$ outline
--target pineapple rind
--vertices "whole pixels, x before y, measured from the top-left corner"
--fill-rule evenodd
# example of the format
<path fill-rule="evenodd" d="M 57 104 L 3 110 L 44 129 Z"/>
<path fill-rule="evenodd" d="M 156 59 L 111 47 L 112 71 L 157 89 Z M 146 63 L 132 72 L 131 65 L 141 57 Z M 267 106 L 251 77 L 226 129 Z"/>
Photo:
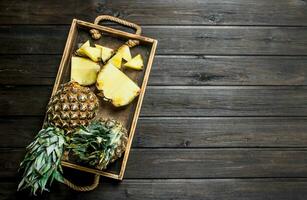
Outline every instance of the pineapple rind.
<path fill-rule="evenodd" d="M 70 82 L 63 84 L 51 98 L 48 104 L 47 109 L 47 118 L 46 122 L 45 127 L 50 126 L 54 126 L 65 130 L 67 134 L 71 133 L 73 129 L 81 125 L 88 125 L 91 120 L 95 117 L 99 106 L 99 101 L 97 97 L 89 88 L 81 86 L 76 82 Z"/>

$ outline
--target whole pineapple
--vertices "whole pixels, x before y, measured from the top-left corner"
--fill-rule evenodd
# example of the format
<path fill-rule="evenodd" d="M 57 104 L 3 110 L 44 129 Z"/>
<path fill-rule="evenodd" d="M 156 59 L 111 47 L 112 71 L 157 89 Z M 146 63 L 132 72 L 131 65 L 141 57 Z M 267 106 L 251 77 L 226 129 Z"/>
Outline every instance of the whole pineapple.
<path fill-rule="evenodd" d="M 47 115 L 46 126 L 54 126 L 62 129 L 69 133 L 77 127 L 81 125 L 85 126 L 89 124 L 89 121 L 93 119 L 96 115 L 96 112 L 98 109 L 99 104 L 98 99 L 96 96 L 89 88 L 80 86 L 77 82 L 69 82 L 62 85 L 59 89 L 51 98 L 48 104 L 47 109 Z"/>
<path fill-rule="evenodd" d="M 105 169 L 107 166 L 109 164 L 121 157 L 126 148 L 128 138 L 127 130 L 118 121 L 107 119 L 109 120 L 100 120 L 91 122 L 87 127 L 82 127 L 75 132 L 70 140 L 70 144 L 68 147 L 77 158 L 80 161 L 88 164 L 99 169 Z"/>

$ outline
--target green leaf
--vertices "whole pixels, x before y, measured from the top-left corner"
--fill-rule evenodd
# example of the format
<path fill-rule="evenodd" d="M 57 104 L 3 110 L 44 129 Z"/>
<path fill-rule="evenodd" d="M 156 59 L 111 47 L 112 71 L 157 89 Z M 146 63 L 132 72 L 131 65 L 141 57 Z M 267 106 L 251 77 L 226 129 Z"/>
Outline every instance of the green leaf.
<path fill-rule="evenodd" d="M 56 148 L 58 147 L 54 145 L 51 145 L 46 148 L 47 154 L 47 156 L 51 156 L 50 155 L 55 149 Z"/>
<path fill-rule="evenodd" d="M 53 173 L 54 179 L 56 179 L 58 181 L 63 183 L 64 181 L 64 179 L 62 175 L 57 171 L 55 171 L 54 175 Z"/>
<path fill-rule="evenodd" d="M 37 190 L 44 191 L 48 191 L 46 184 L 54 179 L 54 175 L 60 181 L 62 176 L 61 174 L 62 170 L 60 165 L 61 163 L 61 159 L 65 142 L 64 136 L 60 133 L 64 133 L 62 130 L 51 127 L 48 128 L 41 130 L 35 138 L 35 140 L 30 144 L 25 157 L 23 161 L 21 162 L 21 166 L 24 170 L 23 177 L 21 181 L 18 186 L 18 190 L 30 188 L 33 195 L 36 195 Z"/>

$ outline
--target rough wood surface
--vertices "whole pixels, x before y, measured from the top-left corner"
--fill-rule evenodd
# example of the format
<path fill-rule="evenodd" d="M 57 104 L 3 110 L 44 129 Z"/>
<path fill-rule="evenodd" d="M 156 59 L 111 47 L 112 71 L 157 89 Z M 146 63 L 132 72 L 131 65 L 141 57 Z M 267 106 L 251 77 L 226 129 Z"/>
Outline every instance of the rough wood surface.
<path fill-rule="evenodd" d="M 169 179 L 163 180 L 124 180 L 120 185 L 103 179 L 101 184 L 96 191 L 88 193 L 77 193 L 70 190 L 63 185 L 55 184 L 52 189 L 53 192 L 44 195 L 39 199 L 46 200 L 55 199 L 62 200 L 72 198 L 76 200 L 93 199 L 113 199 L 124 200 L 128 199 L 141 200 L 145 198 L 149 200 L 164 199 L 176 199 L 180 200 L 197 199 L 209 199 L 246 200 L 244 199 L 253 200 L 275 199 L 282 200 L 305 200 L 306 195 L 307 179 L 269 179 L 194 179 L 185 180 L 181 179 L 173 180 Z M 0 184 L 0 194 L 3 200 L 21 199 L 28 199 L 26 193 L 17 193 L 13 190 L 16 188 L 16 183 L 5 181 Z"/>
<path fill-rule="evenodd" d="M 168 117 L 152 118 L 140 118 L 137 127 L 133 147 L 152 148 L 179 148 L 230 147 L 307 147 L 307 128 L 306 117 L 293 118 L 289 117 L 232 117 L 188 118 L 174 118 Z M 15 147 L 21 147 L 23 148 L 31 142 L 36 134 L 39 130 L 43 120 L 43 116 L 38 117 L 10 117 L 0 118 L 0 130 L 6 130 L 0 133 L 0 137 L 5 137 L 7 140 L 0 140 L 0 148 Z"/>
<path fill-rule="evenodd" d="M 240 25 L 299 25 L 297 26 L 307 25 L 307 10 L 305 1 L 299 0 L 281 0 L 277 2 L 273 0 L 219 0 L 211 1 L 163 0 L 154 1 L 146 0 L 119 0 L 115 1 L 109 0 L 102 0 L 81 1 L 71 0 L 65 1 L 65 6 L 62 6 L 62 0 L 55 0 L 51 2 L 42 2 L 38 0 L 31 1 L 22 1 L 13 0 L 9 1 L 0 1 L 0 24 L 70 24 L 72 18 L 76 18 L 92 22 L 98 14 L 106 14 L 120 17 L 141 24 L 162 24 L 167 25 L 171 24 L 178 25 L 188 25 L 192 24 L 201 25 L 227 25 L 231 24 Z"/>
<path fill-rule="evenodd" d="M 271 87 L 255 86 L 244 87 L 242 86 L 231 86 L 226 87 L 222 86 L 199 87 L 189 86 L 151 86 L 147 88 L 141 112 L 141 116 L 204 116 L 298 116 L 306 116 L 307 108 L 306 100 L 307 96 L 307 87 L 303 86 L 269 86 Z M 51 87 L 47 86 L 42 87 L 38 86 L 32 87 L 16 86 L 1 87 L 0 94 L 0 116 L 20 116 L 43 115 L 51 93 Z"/>
<path fill-rule="evenodd" d="M 159 46 L 157 50 L 157 54 L 169 54 L 192 55 L 196 54 L 231 55 L 307 55 L 307 27 L 267 27 L 217 26 L 144 26 L 142 35 L 154 38 L 159 40 Z M 62 54 L 68 32 L 69 26 L 20 26 L 9 25 L 5 26 L 0 26 L 0 47 L 0 54 Z"/>
<path fill-rule="evenodd" d="M 61 184 L 55 184 L 52 188 L 53 192 L 42 195 L 39 199 L 44 200 L 52 200 L 50 199 L 64 200 L 72 198 L 76 200 L 93 199 L 112 199 L 125 200 L 129 199 L 140 200 L 146 199 L 150 200 L 163 199 L 176 199 L 180 200 L 197 199 L 206 199 L 249 200 L 262 200 L 267 199 L 290 200 L 305 200 L 306 195 L 307 179 L 303 178 L 297 179 L 294 178 L 290 179 L 281 178 L 275 179 L 268 178 L 264 179 L 180 179 L 173 180 L 171 179 L 159 180 L 142 180 L 136 179 L 132 180 L 128 179 L 123 180 L 123 182 L 119 184 L 103 179 L 100 186 L 95 191 L 87 193 L 76 193 Z M 16 193 L 15 189 L 17 186 L 14 182 L 4 181 L 0 183 L 0 196 L 5 200 L 30 199 L 26 193 Z"/>
<path fill-rule="evenodd" d="M 16 193 L 17 181 L 21 178 L 16 169 L 25 151 L 24 147 L 32 140 L 35 134 L 41 127 L 43 117 L 72 19 L 76 18 L 92 22 L 97 15 L 106 14 L 117 16 L 143 25 L 144 35 L 159 39 L 158 50 L 149 82 L 150 86 L 147 91 L 131 154 L 124 181 L 120 183 L 104 178 L 96 191 L 88 193 L 77 193 L 70 190 L 65 185 L 54 184 L 50 193 L 46 193 L 36 199 L 52 200 L 57 199 L 131 199 L 176 199 L 275 200 L 307 200 L 307 122 L 307 103 L 306 77 L 307 51 L 307 9 L 305 0 L 218 0 L 214 1 L 178 0 L 159 0 L 155 1 L 141 0 L 96 0 L 86 1 L 76 0 L 30 1 L 2 0 L 0 4 L 0 147 L 0 199 L 33 199 L 27 196 L 28 192 Z M 75 175 L 77 180 L 85 183 L 90 176 L 68 171 Z"/>
<path fill-rule="evenodd" d="M 217 149 L 213 148 L 207 149 L 174 149 L 132 149 L 127 166 L 127 170 L 125 174 L 125 178 L 144 178 L 148 179 L 171 178 L 233 178 L 278 177 L 307 177 L 307 148 L 294 149 L 264 148 L 266 149 L 250 148 L 229 148 Z M 0 177 L 5 178 L 11 178 L 16 176 L 19 164 L 24 155 L 25 149 L 0 149 Z"/>
<path fill-rule="evenodd" d="M 149 85 L 241 85 L 307 85 L 305 74 L 307 74 L 307 57 L 303 56 L 286 56 L 288 57 L 280 56 L 156 56 L 154 62 L 154 66 L 150 75 Z M 60 55 L 1 55 L 0 58 L 2 62 L 0 69 L 0 84 L 7 85 L 51 85 L 54 83 L 57 70 L 59 65 L 60 59 Z"/>

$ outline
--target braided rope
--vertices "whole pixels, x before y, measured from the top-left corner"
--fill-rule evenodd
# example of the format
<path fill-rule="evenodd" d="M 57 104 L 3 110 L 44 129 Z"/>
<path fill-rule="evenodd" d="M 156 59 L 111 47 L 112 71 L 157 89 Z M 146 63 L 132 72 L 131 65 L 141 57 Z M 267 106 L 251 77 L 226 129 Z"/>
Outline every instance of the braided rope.
<path fill-rule="evenodd" d="M 99 16 L 95 19 L 94 24 L 98 24 L 101 21 L 106 20 L 118 23 L 128 27 L 136 29 L 136 33 L 134 34 L 140 35 L 142 30 L 141 31 L 141 27 L 138 25 L 127 21 L 122 19 L 117 18 L 112 16 L 106 15 L 103 15 Z M 101 34 L 98 30 L 94 29 L 91 29 L 90 31 L 92 38 L 96 40 L 101 38 Z M 139 45 L 139 40 L 131 40 L 131 39 L 126 42 L 126 43 L 129 47 L 133 47 L 137 45 Z"/>
<path fill-rule="evenodd" d="M 70 181 L 64 178 L 64 184 L 71 188 L 72 189 L 76 191 L 82 192 L 86 192 L 94 190 L 99 185 L 100 175 L 95 175 L 94 180 L 92 184 L 93 185 L 83 186 L 79 186 L 74 184 Z"/>

